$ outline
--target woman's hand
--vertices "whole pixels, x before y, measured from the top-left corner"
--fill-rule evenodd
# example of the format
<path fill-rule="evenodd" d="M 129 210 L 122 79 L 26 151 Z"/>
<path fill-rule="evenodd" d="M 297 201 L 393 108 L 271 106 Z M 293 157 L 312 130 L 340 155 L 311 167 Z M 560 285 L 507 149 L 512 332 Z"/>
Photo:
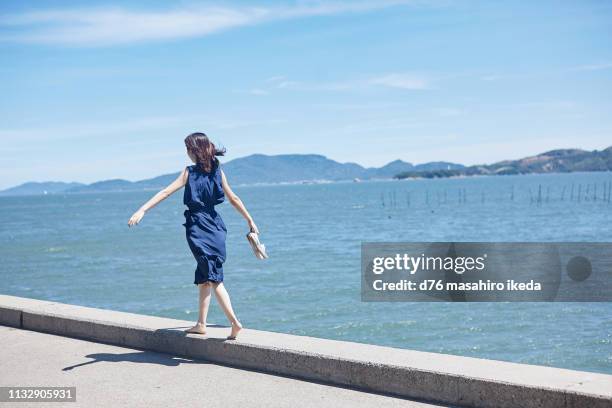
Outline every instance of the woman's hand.
<path fill-rule="evenodd" d="M 130 227 L 137 224 L 141 221 L 145 214 L 146 213 L 142 210 L 138 210 L 132 215 L 128 222 L 128 226 Z"/>
<path fill-rule="evenodd" d="M 251 232 L 253 232 L 259 234 L 259 231 L 256 225 L 253 220 L 250 220 L 248 223 Z"/>

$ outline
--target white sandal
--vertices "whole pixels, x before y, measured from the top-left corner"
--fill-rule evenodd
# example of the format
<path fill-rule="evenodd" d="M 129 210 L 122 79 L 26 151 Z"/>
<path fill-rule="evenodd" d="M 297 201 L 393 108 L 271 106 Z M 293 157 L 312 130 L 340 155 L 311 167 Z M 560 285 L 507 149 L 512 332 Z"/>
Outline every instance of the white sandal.
<path fill-rule="evenodd" d="M 259 238 L 257 233 L 252 230 L 245 235 L 255 255 L 259 259 L 267 259 L 268 257 L 264 244 L 260 243 Z"/>

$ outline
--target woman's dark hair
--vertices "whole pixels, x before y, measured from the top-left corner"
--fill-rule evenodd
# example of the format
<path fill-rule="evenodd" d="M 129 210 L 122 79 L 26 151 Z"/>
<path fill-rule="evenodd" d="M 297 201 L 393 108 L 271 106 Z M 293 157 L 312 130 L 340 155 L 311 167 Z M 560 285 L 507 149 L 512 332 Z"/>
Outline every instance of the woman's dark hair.
<path fill-rule="evenodd" d="M 210 172 L 219 165 L 219 160 L 214 156 L 222 156 L 226 153 L 226 148 L 217 149 L 215 145 L 209 140 L 206 134 L 199 132 L 188 135 L 185 139 L 185 145 L 188 151 L 192 153 L 196 158 L 196 163 L 204 172 Z"/>

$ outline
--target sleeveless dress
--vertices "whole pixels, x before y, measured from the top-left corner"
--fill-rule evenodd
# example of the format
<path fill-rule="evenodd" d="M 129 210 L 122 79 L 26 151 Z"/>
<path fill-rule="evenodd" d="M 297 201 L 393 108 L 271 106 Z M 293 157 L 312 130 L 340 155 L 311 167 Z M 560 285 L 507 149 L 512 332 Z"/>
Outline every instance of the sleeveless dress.
<path fill-rule="evenodd" d="M 220 165 L 214 166 L 210 172 L 206 172 L 197 165 L 186 166 L 189 173 L 183 196 L 183 203 L 188 207 L 184 212 L 185 219 L 186 237 L 189 247 L 197 263 L 194 280 L 195 285 L 209 281 L 216 282 L 223 282 L 223 264 L 226 258 L 226 248 L 225 244 L 227 230 L 223 220 L 214 207 L 224 201 L 225 195 L 222 186 Z"/>

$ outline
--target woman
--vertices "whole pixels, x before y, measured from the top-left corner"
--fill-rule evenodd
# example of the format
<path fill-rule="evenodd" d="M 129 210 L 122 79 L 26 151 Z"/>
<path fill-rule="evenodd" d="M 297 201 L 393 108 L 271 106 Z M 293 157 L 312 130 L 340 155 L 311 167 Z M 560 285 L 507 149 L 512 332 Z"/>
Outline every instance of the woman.
<path fill-rule="evenodd" d="M 139 223 L 146 212 L 184 186 L 183 203 L 189 208 L 184 212 L 185 218 L 186 238 L 191 251 L 197 262 L 194 281 L 199 288 L 199 317 L 196 325 L 184 331 L 189 333 L 206 334 L 206 322 L 212 289 L 217 299 L 231 325 L 231 332 L 227 339 L 235 340 L 242 327 L 232 308 L 230 298 L 223 284 L 223 263 L 226 257 L 225 239 L 227 230 L 222 218 L 215 210 L 214 206 L 224 201 L 225 197 L 247 221 L 251 232 L 259 233 L 256 225 L 241 200 L 231 189 L 216 157 L 224 155 L 225 149 L 218 150 L 204 133 L 192 133 L 184 140 L 188 156 L 195 164 L 186 167 L 176 180 L 156 194 L 133 214 L 128 223 L 129 228 Z"/>

